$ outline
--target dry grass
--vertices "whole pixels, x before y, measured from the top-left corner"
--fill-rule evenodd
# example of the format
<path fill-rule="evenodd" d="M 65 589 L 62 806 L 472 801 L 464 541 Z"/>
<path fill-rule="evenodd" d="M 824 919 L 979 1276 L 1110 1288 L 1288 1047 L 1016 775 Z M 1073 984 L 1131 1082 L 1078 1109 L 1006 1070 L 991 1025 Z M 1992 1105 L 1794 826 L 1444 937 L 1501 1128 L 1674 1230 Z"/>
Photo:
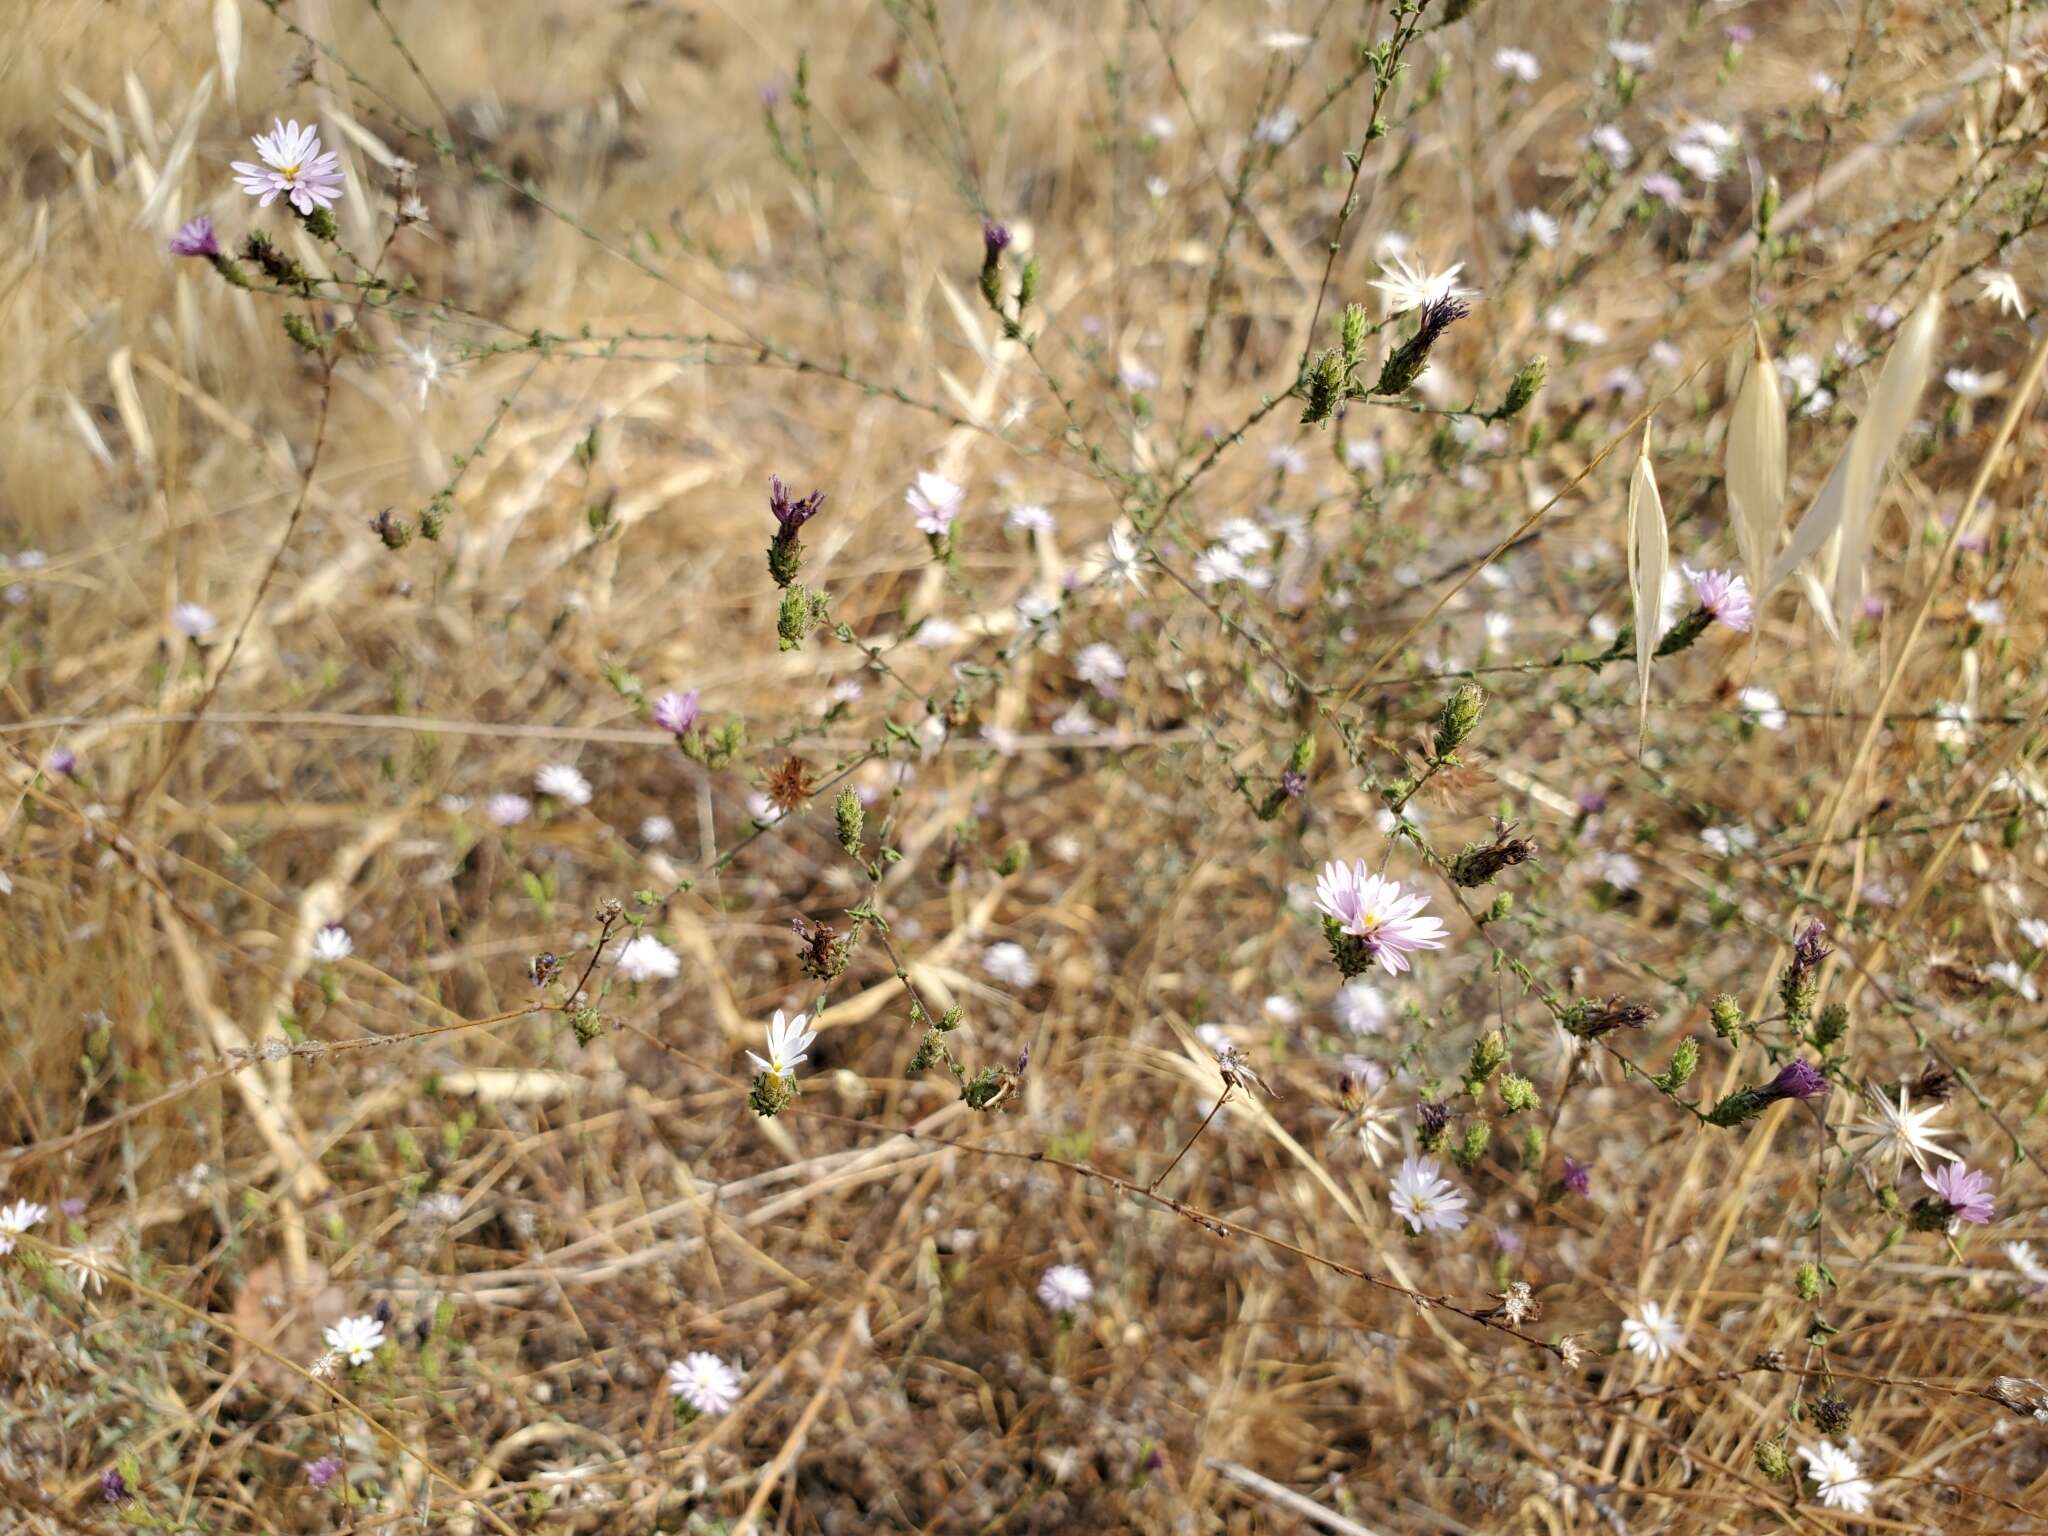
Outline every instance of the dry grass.
<path fill-rule="evenodd" d="M 1999 1244 L 2045 1238 L 2038 952 L 2019 923 L 2043 915 L 2040 328 L 1977 301 L 1993 268 L 2042 302 L 2038 6 L 1485 4 L 1414 41 L 1331 256 L 1374 86 L 1352 43 L 1389 34 L 1385 6 L 1310 2 L 655 4 L 44 0 L 0 49 L 0 537 L 5 573 L 2 1198 L 52 1207 L 0 1269 L 0 1529 L 383 1530 L 2034 1530 L 2048 1509 L 2048 1438 L 1989 1394 L 1994 1377 L 2039 1372 L 2048 1317 Z M 1950 287 L 1934 375 L 1871 532 L 1883 609 L 1835 647 L 1796 581 L 1763 606 L 1754 640 L 1717 629 L 1657 667 L 1640 757 L 1632 662 L 1583 667 L 1631 616 L 1622 508 L 1648 415 L 1675 563 L 1738 565 L 1720 474 L 1736 356 L 1757 313 L 1792 400 L 1790 511 L 1809 502 L 1861 411 L 1884 341 L 1867 308 L 1914 304 L 1938 269 Z M 1285 394 L 1392 234 L 1479 291 L 1416 394 L 1309 428 Z M 1931 1062 L 1952 1073 L 1951 1144 L 1997 1179 L 1995 1224 L 1946 1239 L 1880 1207 L 1884 1168 L 1844 1150 L 1858 1086 L 1917 1080 Z M 1450 929 L 1354 1039 L 1306 892 L 1324 858 L 1387 856 Z M 1822 1120 L 1792 1102 L 1724 1131 L 1696 1112 L 1802 1046 L 1772 1017 L 1792 935 L 1813 916 L 1831 928 L 1821 999 L 1850 1007 Z M 1427 1095 L 1493 1140 L 1449 1175 L 1473 1200 L 1461 1233 L 1410 1235 L 1339 1096 L 1348 1064 L 1411 1147 Z M 346 151 L 337 247 L 232 189 L 246 134 L 295 113 Z M 260 226 L 319 277 L 376 269 L 404 291 L 238 292 L 163 240 L 202 210 L 231 238 Z M 581 974 L 617 899 L 681 956 L 680 977 L 630 984 L 597 954 L 603 1032 L 579 1047 L 564 996 L 527 979 L 536 951 Z M 778 652 L 768 475 L 830 492 L 803 544 L 836 625 Z M 1850 1516 L 1756 1460 L 1760 1441 L 1811 1447 L 1821 1396 L 1845 1400 L 1873 1509 Z M 960 1007 L 966 1069 L 1030 1062 L 1001 1107 L 977 1115 L 942 1071 L 912 1072 L 911 997 Z M 773 1010 L 817 1008 L 802 1098 L 773 1120 L 749 1112 L 746 1051 Z M 1005 219 L 1043 268 L 1024 347 L 977 297 L 983 215 Z M 1639 187 L 1702 117 L 1738 132 L 1727 175 L 1669 208 Z M 730 764 L 686 760 L 644 706 L 672 686 L 747 733 Z M 678 1423 L 661 1372 L 696 1349 L 744 1370 L 732 1413 Z M 883 914 L 829 988 L 802 977 L 792 918 L 835 923 L 866 900 Z M 969 487 L 950 569 L 910 526 L 903 486 L 933 466 Z M 1543 1103 L 1517 1117 L 1459 1087 L 1475 1040 L 1497 1028 Z M 1459 765 L 1425 769 L 1438 705 L 1472 665 L 1492 698 Z M 314 1378 L 324 1325 L 387 1304 L 392 1341 L 373 1365 Z M 1539 857 L 1460 892 L 1439 871 L 1499 813 Z M 1259 586 L 1196 577 L 1217 530 L 1239 516 L 1271 528 Z M 573 762 L 595 795 L 501 829 L 485 802 Z M 1652 1010 L 1649 1028 L 1574 1047 L 1552 1013 L 1618 994 Z M 1518 362 L 1543 354 L 1550 381 L 1509 427 L 1409 407 L 1496 406 Z M 1139 591 L 1092 577 L 1111 525 L 1134 518 L 1156 559 Z M 835 842 L 839 787 L 871 791 L 865 857 L 896 851 L 871 882 Z M 1618 1334 L 1647 1299 L 1676 1310 L 1685 1343 L 1653 1364 Z M 1085 1267 L 1096 1295 L 1064 1328 L 1033 1295 L 1049 1264 Z M 750 800 L 794 756 L 822 787 L 772 826 Z M 384 508 L 413 525 L 445 490 L 446 529 L 391 550 L 367 526 Z M 1217 1024 L 1276 1093 L 1221 1092 Z M 1610 36 L 1654 44 L 1632 101 L 1618 103 Z M 398 341 L 438 346 L 447 375 L 420 407 Z M 1767 265 L 1749 237 L 1764 177 L 1784 190 Z M 1595 122 L 1619 124 L 1635 162 L 1614 172 L 1585 148 Z M 1761 1022 L 1732 1045 L 1707 1020 L 1721 992 Z M 392 232 L 405 158 L 432 222 Z M 1285 100 L 1304 126 L 1270 154 L 1252 131 Z M 1554 251 L 1508 233 L 1529 206 L 1564 226 Z M 1381 830 L 1405 774 L 1421 848 Z M 1301 738 L 1319 748 L 1299 800 L 1275 789 Z M 1651 1086 L 1689 1036 L 1702 1050 L 1689 1087 Z M 1543 1308 L 1516 1328 L 1489 1312 L 1518 1280 Z M 1046 638 L 1020 632 L 1019 600 L 1063 597 Z M 283 336 L 288 311 L 338 339 L 314 358 Z M 990 974 L 992 944 L 1022 945 L 1036 978 Z M 99 1244 L 103 1290 L 51 1262 Z M 1802 1302 L 1794 1270 L 1817 1258 L 1840 1287 Z M 1120 653 L 1121 680 L 1085 681 L 1088 645 Z M 1541 59 L 1534 83 L 1494 67 L 1510 44 Z M 1558 1194 L 1564 1156 L 1592 1165 L 1589 1194 Z M 173 620 L 182 602 L 219 617 L 197 644 Z M 343 1456 L 347 1499 L 304 1469 Z M 806 47 L 813 112 L 788 97 Z"/>

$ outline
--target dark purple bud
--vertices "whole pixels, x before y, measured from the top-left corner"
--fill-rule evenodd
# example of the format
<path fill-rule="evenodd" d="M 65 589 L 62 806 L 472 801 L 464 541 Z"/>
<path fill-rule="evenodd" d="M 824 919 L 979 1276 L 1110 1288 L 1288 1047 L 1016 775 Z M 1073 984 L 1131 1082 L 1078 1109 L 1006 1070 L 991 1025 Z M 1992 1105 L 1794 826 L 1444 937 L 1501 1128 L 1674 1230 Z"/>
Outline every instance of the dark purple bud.
<path fill-rule="evenodd" d="M 394 1309 L 388 1299 L 380 1299 L 372 1310 L 372 1317 L 378 1322 L 388 1327 L 392 1322 L 394 1315 Z"/>
<path fill-rule="evenodd" d="M 67 748 L 57 748 L 50 752 L 45 763 L 46 769 L 53 774 L 69 776 L 75 771 L 77 759 L 74 752 Z"/>
<path fill-rule="evenodd" d="M 814 490 L 810 495 L 799 500 L 793 500 L 783 482 L 776 476 L 771 476 L 771 509 L 784 533 L 793 534 L 819 511 L 827 495 L 821 490 Z"/>
<path fill-rule="evenodd" d="M 1305 774 L 1298 769 L 1291 767 L 1283 771 L 1280 782 L 1281 788 L 1289 799 L 1298 799 L 1306 792 L 1307 780 Z"/>
<path fill-rule="evenodd" d="M 1566 1155 L 1561 1182 L 1565 1189 L 1575 1195 L 1583 1197 L 1589 1193 L 1590 1183 L 1590 1167 Z"/>
<path fill-rule="evenodd" d="M 1786 1099 L 1808 1100 L 1824 1096 L 1828 1093 L 1830 1086 L 1825 1078 L 1816 1068 L 1802 1060 L 1796 1059 L 1782 1067 L 1771 1083 L 1757 1090 L 1759 1096 L 1767 1101 Z"/>
<path fill-rule="evenodd" d="M 994 264 L 1011 242 L 1012 236 L 1005 226 L 993 221 L 984 222 L 983 235 L 986 265 Z"/>
<path fill-rule="evenodd" d="M 101 1474 L 100 1485 L 103 1496 L 108 1503 L 119 1504 L 127 1502 L 132 1495 L 121 1473 L 116 1468 L 109 1468 Z"/>
<path fill-rule="evenodd" d="M 1450 1115 L 1449 1106 L 1435 1102 L 1424 1102 L 1418 1106 L 1418 1116 L 1422 1135 L 1426 1140 L 1441 1136 L 1448 1126 Z"/>
<path fill-rule="evenodd" d="M 1817 920 L 1809 923 L 1796 939 L 1793 960 L 1794 969 L 1802 977 L 1813 970 L 1832 953 L 1832 948 L 1825 941 L 1826 928 Z"/>

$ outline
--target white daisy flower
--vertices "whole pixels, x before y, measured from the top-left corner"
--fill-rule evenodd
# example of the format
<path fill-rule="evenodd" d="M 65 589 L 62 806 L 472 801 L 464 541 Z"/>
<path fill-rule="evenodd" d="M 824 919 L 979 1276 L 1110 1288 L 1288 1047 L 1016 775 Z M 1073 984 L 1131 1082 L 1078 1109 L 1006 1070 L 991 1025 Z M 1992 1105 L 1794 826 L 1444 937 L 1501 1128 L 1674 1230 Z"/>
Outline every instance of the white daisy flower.
<path fill-rule="evenodd" d="M 498 827 L 511 827 L 524 821 L 531 815 L 531 802 L 524 796 L 510 792 L 491 795 L 485 803 L 485 815 Z"/>
<path fill-rule="evenodd" d="M 571 805 L 580 807 L 588 804 L 592 797 L 591 785 L 585 776 L 570 764 L 548 764 L 539 769 L 535 776 L 535 787 L 541 793 Z"/>
<path fill-rule="evenodd" d="M 1039 968 L 1029 953 L 1020 943 L 1004 941 L 990 945 L 982 957 L 982 968 L 998 982 L 1018 990 L 1030 989 L 1039 979 Z"/>
<path fill-rule="evenodd" d="M 782 1010 L 777 1010 L 766 1029 L 767 1059 L 751 1051 L 747 1054 L 758 1070 L 776 1078 L 794 1077 L 796 1065 L 806 1060 L 808 1047 L 816 1039 L 816 1032 L 806 1028 L 808 1015 L 800 1014 L 786 1020 Z"/>
<path fill-rule="evenodd" d="M 1073 1265 L 1062 1264 L 1049 1267 L 1040 1278 L 1036 1290 L 1038 1298 L 1048 1309 L 1058 1313 L 1071 1313 L 1091 1300 L 1094 1290 L 1092 1279 L 1084 1269 Z"/>
<path fill-rule="evenodd" d="M 1439 1160 L 1432 1157 L 1404 1159 L 1393 1180 L 1388 1199 L 1394 1213 L 1416 1233 L 1459 1230 L 1469 1221 L 1467 1195 L 1441 1176 Z"/>
<path fill-rule="evenodd" d="M 11 1252 L 16 1248 L 16 1237 L 47 1218 L 48 1208 L 37 1203 L 22 1200 L 0 1208 L 0 1256 Z"/>
<path fill-rule="evenodd" d="M 1493 56 L 1494 67 L 1501 73 L 1527 83 L 1536 81 L 1541 75 L 1540 64 L 1533 54 L 1518 48 L 1504 47 L 1496 50 Z"/>
<path fill-rule="evenodd" d="M 384 1323 L 371 1315 L 358 1315 L 343 1318 L 325 1330 L 324 1337 L 329 1348 L 344 1357 L 350 1365 L 359 1366 L 368 1363 L 385 1340 Z"/>
<path fill-rule="evenodd" d="M 2009 272 L 1995 270 L 1977 274 L 1981 285 L 1977 301 L 2007 310 L 2015 316 L 2024 319 L 2026 310 L 2024 297 L 2014 276 Z"/>
<path fill-rule="evenodd" d="M 641 840 L 650 845 L 661 845 L 674 841 L 676 830 L 673 820 L 666 815 L 654 814 L 643 818 L 639 830 Z"/>
<path fill-rule="evenodd" d="M 349 956 L 353 949 L 352 940 L 347 932 L 337 924 L 321 927 L 315 934 L 312 945 L 312 954 L 315 960 L 325 964 L 334 964 Z"/>
<path fill-rule="evenodd" d="M 718 1417 L 730 1411 L 742 1396 L 741 1376 L 734 1368 L 715 1355 L 700 1351 L 671 1363 L 667 1372 L 668 1391 L 673 1396 L 681 1399 L 699 1414 Z"/>
<path fill-rule="evenodd" d="M 1338 991 L 1332 1005 L 1334 1015 L 1339 1025 L 1350 1034 L 1364 1036 L 1380 1034 L 1392 1017 L 1392 1008 L 1384 994 L 1367 979 L 1360 977 L 1347 981 Z"/>
<path fill-rule="evenodd" d="M 1863 1477 L 1860 1462 L 1844 1448 L 1828 1441 L 1822 1441 L 1811 1447 L 1800 1447 L 1797 1452 L 1807 1464 L 1807 1472 L 1814 1482 L 1816 1493 L 1824 1505 L 1856 1514 L 1868 1514 L 1874 1491 L 1873 1484 Z"/>
<path fill-rule="evenodd" d="M 644 932 L 635 935 L 624 943 L 619 950 L 616 963 L 618 972 L 633 982 L 673 979 L 680 974 L 680 960 L 674 950 L 652 935 Z"/>
<path fill-rule="evenodd" d="M 1076 656 L 1074 664 L 1076 676 L 1104 694 L 1113 693 L 1115 684 L 1126 676 L 1127 665 L 1123 657 L 1114 647 L 1102 642 L 1097 642 L 1087 646 Z"/>
<path fill-rule="evenodd" d="M 175 606 L 171 617 L 174 627 L 187 638 L 196 639 L 202 638 L 217 627 L 218 621 L 215 615 L 203 606 L 194 602 L 181 602 Z"/>
<path fill-rule="evenodd" d="M 1623 1339 L 1632 1352 L 1655 1363 L 1670 1358 L 1684 1340 L 1684 1330 L 1675 1315 L 1653 1300 L 1644 1300 L 1635 1316 L 1624 1317 L 1621 1330 Z"/>

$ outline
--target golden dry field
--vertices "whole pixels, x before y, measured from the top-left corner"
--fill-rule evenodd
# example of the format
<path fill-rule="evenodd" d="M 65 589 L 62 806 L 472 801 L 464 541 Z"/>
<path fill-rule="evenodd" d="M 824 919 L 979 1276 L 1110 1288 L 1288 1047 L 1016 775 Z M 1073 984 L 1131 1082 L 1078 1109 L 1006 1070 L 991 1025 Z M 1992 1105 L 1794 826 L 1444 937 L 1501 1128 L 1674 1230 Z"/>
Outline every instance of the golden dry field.
<path fill-rule="evenodd" d="M 2048 5 L 2007 0 L 15 0 L 0 64 L 0 1533 L 1325 1532 L 1382 1535 L 2048 1531 L 2048 780 L 2046 776 Z"/>

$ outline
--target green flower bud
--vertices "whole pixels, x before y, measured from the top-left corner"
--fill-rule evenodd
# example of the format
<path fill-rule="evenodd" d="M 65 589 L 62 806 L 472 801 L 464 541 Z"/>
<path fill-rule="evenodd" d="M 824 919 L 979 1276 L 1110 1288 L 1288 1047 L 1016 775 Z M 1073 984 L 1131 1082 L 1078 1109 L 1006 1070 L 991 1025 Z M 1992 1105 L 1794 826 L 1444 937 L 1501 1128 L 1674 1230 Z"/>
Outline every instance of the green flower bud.
<path fill-rule="evenodd" d="M 1688 1037 L 1680 1041 L 1665 1072 L 1652 1079 L 1657 1086 L 1667 1092 L 1675 1092 L 1685 1086 L 1692 1078 L 1698 1065 L 1699 1049 L 1696 1041 Z"/>
<path fill-rule="evenodd" d="M 578 1045 L 587 1046 L 606 1032 L 607 1024 L 596 1008 L 588 1006 L 571 1011 L 568 1016 Z"/>
<path fill-rule="evenodd" d="M 1360 359 L 1368 320 L 1366 308 L 1358 304 L 1350 304 L 1344 309 L 1339 322 L 1339 334 L 1343 360 L 1349 366 L 1355 366 Z"/>
<path fill-rule="evenodd" d="M 1706 1117 L 1709 1123 L 1722 1128 L 1734 1128 L 1759 1115 L 1769 1102 L 1751 1088 L 1745 1087 L 1731 1092 L 1714 1105 Z"/>
<path fill-rule="evenodd" d="M 1777 1436 L 1758 1442 L 1753 1453 L 1754 1464 L 1762 1474 L 1775 1481 L 1784 1481 L 1791 1476 L 1791 1460 L 1787 1450 L 1784 1434 L 1781 1430 Z"/>
<path fill-rule="evenodd" d="M 1505 1113 L 1513 1114 L 1538 1108 L 1539 1098 L 1536 1089 L 1529 1079 L 1513 1073 L 1502 1075 L 1499 1086 L 1500 1100 Z"/>
<path fill-rule="evenodd" d="M 778 587 L 787 588 L 795 584 L 801 568 L 802 546 L 799 539 L 792 533 L 778 532 L 771 542 L 767 552 L 768 567 L 771 577 Z"/>
<path fill-rule="evenodd" d="M 785 1108 L 798 1095 L 793 1077 L 777 1072 L 765 1071 L 756 1075 L 748 1099 L 750 1108 L 761 1118 L 771 1118 Z"/>
<path fill-rule="evenodd" d="M 1513 897 L 1511 893 L 1503 892 L 1498 894 L 1483 916 L 1483 921 L 1489 923 L 1501 921 L 1509 915 L 1513 906 Z"/>
<path fill-rule="evenodd" d="M 1715 997 L 1710 1004 L 1710 1020 L 1717 1035 L 1722 1039 L 1732 1041 L 1739 1037 L 1743 1024 L 1743 1015 L 1740 1006 L 1732 995 L 1724 993 Z"/>
<path fill-rule="evenodd" d="M 1820 1266 L 1811 1262 L 1805 1262 L 1798 1266 L 1795 1276 L 1795 1288 L 1801 1300 L 1810 1303 L 1817 1301 L 1823 1293 L 1824 1286 Z"/>
<path fill-rule="evenodd" d="M 1471 735 L 1487 703 L 1487 696 L 1476 683 L 1462 683 L 1444 702 L 1438 716 L 1434 741 L 1434 756 L 1440 760 L 1447 758 Z"/>
<path fill-rule="evenodd" d="M 1710 625 L 1714 619 L 1711 611 L 1703 605 L 1694 608 L 1678 621 L 1665 633 L 1654 654 L 1659 658 L 1675 655 L 1689 648 Z"/>
<path fill-rule="evenodd" d="M 1037 257 L 1034 255 L 1027 259 L 1021 271 L 1017 295 L 1018 306 L 1020 311 L 1030 305 L 1034 299 L 1040 276 L 1040 265 Z"/>
<path fill-rule="evenodd" d="M 282 320 L 282 326 L 289 339 L 303 351 L 318 354 L 322 349 L 322 342 L 307 318 L 297 311 L 285 311 Z"/>
<path fill-rule="evenodd" d="M 1841 1003 L 1831 1003 L 1821 1010 L 1813 1026 L 1811 1037 L 1815 1045 L 1824 1049 L 1838 1042 L 1845 1033 L 1849 1017 L 1847 1007 Z"/>
<path fill-rule="evenodd" d="M 1467 1089 L 1476 1096 L 1500 1069 L 1507 1059 L 1507 1041 L 1502 1031 L 1495 1029 L 1481 1036 L 1472 1047 L 1466 1080 Z"/>
<path fill-rule="evenodd" d="M 338 238 L 338 230 L 331 210 L 325 207 L 316 207 L 312 212 L 303 216 L 302 222 L 308 233 L 319 239 L 331 242 Z"/>
<path fill-rule="evenodd" d="M 1453 1160 L 1462 1168 L 1469 1170 L 1477 1164 L 1485 1154 L 1490 1140 L 1490 1127 L 1481 1120 L 1468 1125 L 1459 1143 L 1452 1151 Z"/>
<path fill-rule="evenodd" d="M 1760 242 L 1768 241 L 1775 216 L 1780 206 L 1781 196 L 1778 180 L 1773 175 L 1767 181 L 1759 200 L 1757 223 Z"/>
<path fill-rule="evenodd" d="M 858 857 L 861 851 L 864 835 L 864 809 L 856 793 L 850 787 L 841 790 L 835 802 L 835 821 L 838 840 L 843 850 L 851 857 Z"/>
<path fill-rule="evenodd" d="M 1307 370 L 1302 385 L 1304 407 L 1299 419 L 1300 424 L 1317 425 L 1329 421 L 1343 400 L 1346 375 L 1345 362 L 1336 349 L 1325 349 Z"/>
<path fill-rule="evenodd" d="M 1495 420 L 1506 420 L 1515 417 L 1528 406 L 1545 381 L 1547 372 L 1547 361 L 1540 356 L 1524 362 L 1518 369 L 1512 379 L 1502 403 L 1493 414 Z"/>

